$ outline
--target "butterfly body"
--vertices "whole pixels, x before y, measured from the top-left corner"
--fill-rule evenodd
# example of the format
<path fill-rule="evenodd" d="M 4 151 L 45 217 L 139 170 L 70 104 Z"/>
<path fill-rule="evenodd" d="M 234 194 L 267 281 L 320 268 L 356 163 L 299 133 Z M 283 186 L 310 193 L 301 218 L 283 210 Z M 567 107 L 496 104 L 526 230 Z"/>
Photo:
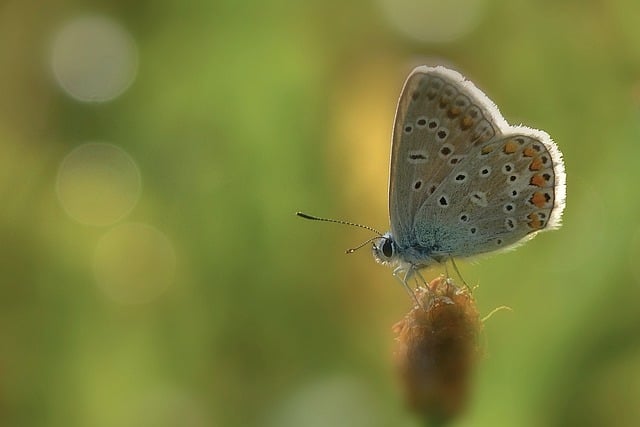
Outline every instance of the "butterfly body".
<path fill-rule="evenodd" d="M 510 126 L 501 115 L 493 102 L 470 82 L 454 71 L 441 67 L 422 67 L 415 68 L 406 81 L 398 103 L 392 140 L 389 193 L 389 210 L 391 229 L 372 245 L 375 260 L 394 267 L 394 274 L 405 272 L 404 281 L 419 269 L 456 257 L 469 257 L 498 250 L 510 249 L 529 239 L 539 232 L 559 227 L 565 201 L 565 176 L 562 155 L 546 132 L 522 126 Z"/>

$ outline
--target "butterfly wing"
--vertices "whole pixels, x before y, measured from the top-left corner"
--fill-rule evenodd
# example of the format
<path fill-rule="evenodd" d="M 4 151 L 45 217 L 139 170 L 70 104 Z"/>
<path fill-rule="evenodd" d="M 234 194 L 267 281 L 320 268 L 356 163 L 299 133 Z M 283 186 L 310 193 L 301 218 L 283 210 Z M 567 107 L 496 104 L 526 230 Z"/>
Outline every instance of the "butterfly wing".
<path fill-rule="evenodd" d="M 399 246 L 404 248 L 416 241 L 414 223 L 417 217 L 423 226 L 425 221 L 430 221 L 428 207 L 433 204 L 434 196 L 439 186 L 458 164 L 463 162 L 473 148 L 501 135 L 508 126 L 493 103 L 470 82 L 465 80 L 460 74 L 442 67 L 422 67 L 415 68 L 405 82 L 397 107 L 392 140 L 389 193 L 389 207 L 391 230 Z"/>
<path fill-rule="evenodd" d="M 434 193 L 433 202 L 423 204 L 417 214 L 416 233 L 421 239 L 420 244 L 438 248 L 441 256 L 465 257 L 512 247 L 534 236 L 537 232 L 558 227 L 565 204 L 565 179 L 564 166 L 560 152 L 547 133 L 523 127 L 511 127 L 505 136 L 472 147 L 466 158 L 459 162 Z M 439 230 L 439 234 L 435 236 L 433 230 Z"/>

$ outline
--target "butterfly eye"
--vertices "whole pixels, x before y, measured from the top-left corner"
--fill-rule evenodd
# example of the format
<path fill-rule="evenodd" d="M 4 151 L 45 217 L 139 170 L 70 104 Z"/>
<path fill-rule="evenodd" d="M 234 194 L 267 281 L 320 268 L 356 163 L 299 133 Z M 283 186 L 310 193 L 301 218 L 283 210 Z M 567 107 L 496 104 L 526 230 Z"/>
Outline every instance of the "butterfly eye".
<path fill-rule="evenodd" d="M 388 258 L 390 258 L 393 254 L 393 247 L 392 242 L 390 239 L 386 239 L 382 246 L 382 251 L 384 255 Z"/>

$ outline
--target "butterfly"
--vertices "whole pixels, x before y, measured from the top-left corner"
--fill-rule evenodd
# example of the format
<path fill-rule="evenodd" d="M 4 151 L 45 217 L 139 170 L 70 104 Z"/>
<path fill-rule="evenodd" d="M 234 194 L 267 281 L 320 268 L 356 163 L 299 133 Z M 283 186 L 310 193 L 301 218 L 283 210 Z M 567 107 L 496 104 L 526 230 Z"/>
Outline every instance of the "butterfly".
<path fill-rule="evenodd" d="M 465 258 L 515 247 L 543 231 L 559 228 L 565 204 L 566 192 L 566 176 L 561 152 L 546 132 L 527 127 L 509 125 L 491 100 L 471 82 L 457 72 L 441 66 L 435 67 L 421 66 L 414 69 L 407 78 L 398 101 L 392 139 L 389 185 L 389 206 L 390 230 L 373 239 L 373 255 L 376 261 L 393 268 L 393 273 L 411 293 L 408 283 L 423 268 L 455 258 Z M 328 220 L 355 225 L 343 221 Z"/>

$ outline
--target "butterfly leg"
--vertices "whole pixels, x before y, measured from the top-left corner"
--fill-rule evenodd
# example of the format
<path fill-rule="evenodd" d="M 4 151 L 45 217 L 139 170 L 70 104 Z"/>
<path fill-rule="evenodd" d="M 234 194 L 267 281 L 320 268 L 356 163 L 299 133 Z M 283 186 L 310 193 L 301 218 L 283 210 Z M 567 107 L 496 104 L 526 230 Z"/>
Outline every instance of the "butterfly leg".
<path fill-rule="evenodd" d="M 420 279 L 422 285 L 429 290 L 431 290 L 430 289 L 426 280 L 422 275 L 418 269 L 416 269 L 415 268 L 414 273 L 416 277 L 416 283 L 418 278 Z"/>
<path fill-rule="evenodd" d="M 416 277 L 416 282 L 418 286 L 422 286 L 425 290 L 429 297 L 428 298 L 429 303 L 433 301 L 434 301 L 435 297 L 436 297 L 436 293 L 420 272 L 418 268 L 414 269 L 414 273 Z M 418 279 L 423 283 L 419 283 Z M 423 308 L 427 309 L 426 305 Z"/>
<path fill-rule="evenodd" d="M 415 294 L 408 284 L 408 280 L 413 274 L 413 269 L 409 268 L 403 268 L 399 266 L 393 270 L 393 277 L 397 279 L 402 285 L 407 292 L 416 303 L 416 304 L 420 305 L 420 304 Z M 400 274 L 404 272 L 404 277 L 400 278 Z"/>
<path fill-rule="evenodd" d="M 451 258 L 451 262 L 453 266 L 456 273 L 461 280 L 465 287 L 466 287 L 471 293 L 472 289 L 467 283 L 464 279 L 459 270 L 456 263 L 455 262 L 454 258 Z"/>
<path fill-rule="evenodd" d="M 449 273 L 448 266 L 448 262 L 449 260 L 453 261 L 453 259 L 449 256 L 445 254 L 441 254 L 439 255 L 432 255 L 433 259 L 444 266 L 444 279 L 448 285 L 450 285 L 452 280 L 452 279 Z M 457 272 L 457 267 L 456 270 Z"/>

